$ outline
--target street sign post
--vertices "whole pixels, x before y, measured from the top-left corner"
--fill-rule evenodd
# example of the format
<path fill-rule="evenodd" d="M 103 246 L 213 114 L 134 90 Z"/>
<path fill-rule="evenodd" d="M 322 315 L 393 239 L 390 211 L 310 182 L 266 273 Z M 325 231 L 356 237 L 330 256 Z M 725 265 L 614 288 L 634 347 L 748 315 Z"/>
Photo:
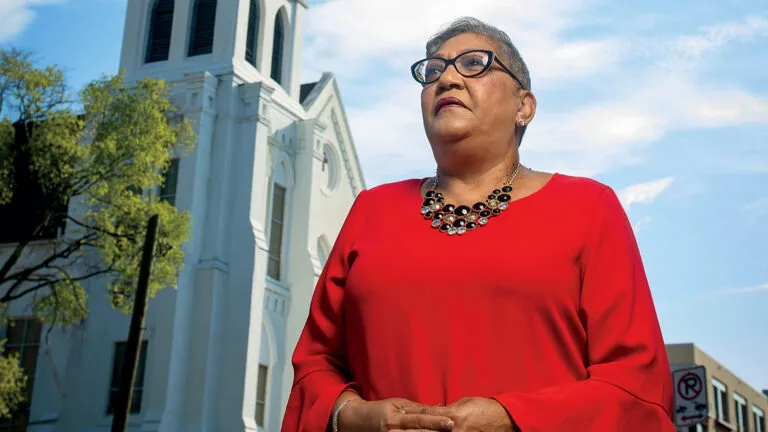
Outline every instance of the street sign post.
<path fill-rule="evenodd" d="M 673 372 L 673 380 L 675 393 L 674 404 L 675 414 L 674 412 L 675 426 L 679 428 L 692 426 L 705 421 L 708 417 L 708 403 L 706 377 L 706 372 L 703 366 L 688 368 L 677 370 Z"/>

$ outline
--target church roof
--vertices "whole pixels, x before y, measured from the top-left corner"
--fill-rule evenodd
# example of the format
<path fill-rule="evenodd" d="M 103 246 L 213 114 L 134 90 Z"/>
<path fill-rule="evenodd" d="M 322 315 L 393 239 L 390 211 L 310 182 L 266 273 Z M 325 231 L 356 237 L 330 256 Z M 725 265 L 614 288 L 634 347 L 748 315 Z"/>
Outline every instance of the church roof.
<path fill-rule="evenodd" d="M 301 84 L 300 89 L 300 96 L 299 101 L 303 104 L 306 98 L 311 92 L 318 82 L 311 82 L 313 83 L 309 83 Z"/>
<path fill-rule="evenodd" d="M 300 102 L 305 109 L 306 110 L 310 108 L 317 98 L 322 92 L 326 85 L 331 82 L 333 78 L 333 74 L 329 72 L 324 72 L 321 77 L 317 82 L 302 84 L 300 88 Z"/>

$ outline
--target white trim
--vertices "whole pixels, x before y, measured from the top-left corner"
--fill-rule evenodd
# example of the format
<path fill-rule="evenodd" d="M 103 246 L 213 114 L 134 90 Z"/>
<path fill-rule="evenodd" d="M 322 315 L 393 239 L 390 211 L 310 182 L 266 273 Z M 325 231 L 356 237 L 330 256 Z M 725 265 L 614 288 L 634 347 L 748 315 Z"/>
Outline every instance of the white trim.
<path fill-rule="evenodd" d="M 711 378 L 712 385 L 716 391 L 714 393 L 716 412 L 714 413 L 717 420 L 721 422 L 729 422 L 730 419 L 728 415 L 729 407 L 729 403 L 728 393 L 726 385 L 721 382 L 715 378 Z M 721 393 L 724 395 L 722 403 L 718 403 L 719 397 L 719 393 Z"/>
<path fill-rule="evenodd" d="M 735 425 L 738 432 L 746 432 L 748 428 L 749 420 L 749 415 L 746 409 L 747 407 L 747 403 L 746 399 L 737 393 L 733 391 L 733 397 L 735 404 L 734 408 L 734 412 L 735 416 L 733 424 Z"/>
<path fill-rule="evenodd" d="M 762 409 L 752 404 L 752 415 L 751 417 L 755 420 L 759 419 L 762 421 L 758 424 L 754 424 L 754 432 L 766 432 L 765 427 L 765 419 L 766 421 L 765 413 Z"/>

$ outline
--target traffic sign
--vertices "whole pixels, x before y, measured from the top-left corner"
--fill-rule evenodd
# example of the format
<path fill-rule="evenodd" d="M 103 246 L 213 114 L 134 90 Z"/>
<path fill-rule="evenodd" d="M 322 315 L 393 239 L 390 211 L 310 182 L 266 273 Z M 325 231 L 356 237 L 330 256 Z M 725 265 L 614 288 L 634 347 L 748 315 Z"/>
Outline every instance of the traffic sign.
<path fill-rule="evenodd" d="M 677 370 L 673 372 L 673 379 L 675 394 L 675 412 L 674 416 L 675 420 L 675 426 L 679 428 L 691 426 L 704 422 L 708 417 L 708 404 L 706 378 L 706 372 L 703 366 L 688 368 Z"/>

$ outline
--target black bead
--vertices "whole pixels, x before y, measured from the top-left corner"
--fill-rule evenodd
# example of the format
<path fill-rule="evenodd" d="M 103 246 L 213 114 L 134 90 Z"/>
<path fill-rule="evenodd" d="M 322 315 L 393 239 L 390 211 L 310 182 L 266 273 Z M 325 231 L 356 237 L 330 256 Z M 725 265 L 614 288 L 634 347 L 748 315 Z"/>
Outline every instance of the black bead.
<path fill-rule="evenodd" d="M 427 219 L 431 219 L 433 217 L 433 213 L 432 212 L 428 212 L 424 214 L 424 218 Z"/>
<path fill-rule="evenodd" d="M 455 206 L 452 204 L 447 204 L 443 207 L 442 211 L 446 213 L 451 213 L 455 210 Z"/>
<path fill-rule="evenodd" d="M 497 208 L 492 210 L 493 214 L 494 215 L 498 215 L 500 214 L 502 210 Z"/>
<path fill-rule="evenodd" d="M 442 197 L 438 197 L 437 200 L 438 203 L 442 203 L 444 202 L 444 198 L 441 196 Z"/>
<path fill-rule="evenodd" d="M 511 200 L 511 196 L 507 194 L 502 194 L 497 197 L 498 201 L 503 202 L 507 202 Z"/>
<path fill-rule="evenodd" d="M 432 198 L 428 198 L 424 200 L 422 204 L 423 206 L 428 207 L 434 204 L 435 204 L 435 200 Z"/>
<path fill-rule="evenodd" d="M 484 203 L 478 202 L 473 205 L 473 209 L 477 211 L 481 211 L 485 209 L 486 207 L 486 205 Z"/>
<path fill-rule="evenodd" d="M 436 192 L 432 190 L 426 192 L 426 197 L 430 198 L 435 196 Z"/>
<path fill-rule="evenodd" d="M 504 193 L 508 193 L 512 192 L 513 188 L 510 186 L 504 186 L 502 189 L 502 190 Z"/>
<path fill-rule="evenodd" d="M 459 228 L 465 226 L 467 223 L 467 221 L 463 219 L 457 219 L 453 222 L 453 226 L 457 228 Z"/>
<path fill-rule="evenodd" d="M 444 224 L 440 226 L 440 231 L 444 231 L 442 232 L 448 231 L 451 227 L 451 225 L 449 224 Z"/>
<path fill-rule="evenodd" d="M 497 195 L 501 194 L 501 190 L 497 189 L 496 188 L 493 192 L 493 194 Z"/>
<path fill-rule="evenodd" d="M 442 220 L 444 216 L 444 214 L 439 212 L 435 213 L 434 212 L 433 219 L 438 220 Z"/>
<path fill-rule="evenodd" d="M 466 224 L 466 228 L 469 230 L 475 229 L 477 226 L 478 225 L 474 222 L 470 222 Z"/>
<path fill-rule="evenodd" d="M 491 200 L 496 199 L 496 195 L 492 194 L 490 194 L 489 196 L 488 194 L 488 199 Z"/>
<path fill-rule="evenodd" d="M 463 205 L 458 207 L 454 210 L 454 214 L 458 216 L 465 216 L 469 214 L 471 210 L 469 207 Z"/>
<path fill-rule="evenodd" d="M 439 200 L 443 198 L 443 197 L 442 193 L 438 192 L 435 194 L 435 198 L 437 198 Z"/>
<path fill-rule="evenodd" d="M 480 212 L 480 216 L 483 217 L 489 217 L 491 215 L 491 211 L 489 210 L 484 210 Z"/>

